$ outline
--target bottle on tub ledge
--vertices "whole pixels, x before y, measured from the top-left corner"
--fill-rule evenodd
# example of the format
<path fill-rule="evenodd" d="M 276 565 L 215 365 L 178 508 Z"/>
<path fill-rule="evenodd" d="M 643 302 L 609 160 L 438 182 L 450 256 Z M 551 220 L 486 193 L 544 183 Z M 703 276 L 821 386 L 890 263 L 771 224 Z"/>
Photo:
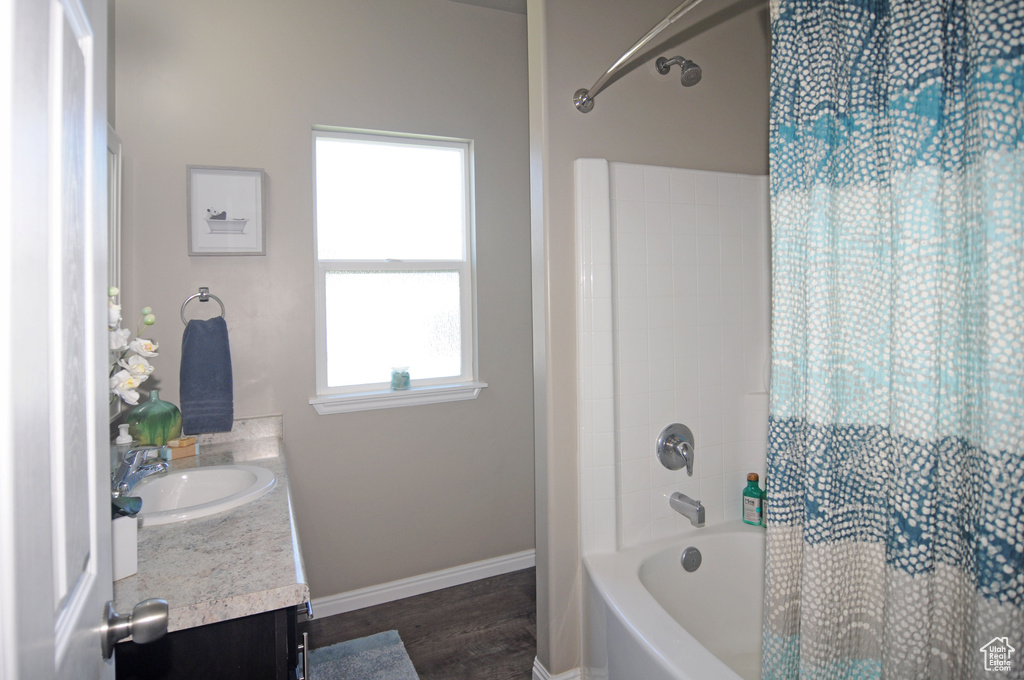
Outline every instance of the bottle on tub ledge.
<path fill-rule="evenodd" d="M 765 496 L 765 492 L 759 486 L 759 477 L 757 473 L 752 472 L 747 475 L 747 485 L 744 489 L 742 495 L 742 519 L 744 523 L 757 526 L 763 526 L 763 513 Z"/>

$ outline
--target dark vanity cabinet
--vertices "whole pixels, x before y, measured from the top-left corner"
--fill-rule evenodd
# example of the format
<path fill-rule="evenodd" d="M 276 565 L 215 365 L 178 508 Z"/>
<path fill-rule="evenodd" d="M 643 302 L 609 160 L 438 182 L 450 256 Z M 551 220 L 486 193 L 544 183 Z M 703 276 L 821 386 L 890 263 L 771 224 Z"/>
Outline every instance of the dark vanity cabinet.
<path fill-rule="evenodd" d="M 289 495 L 287 473 L 281 445 L 279 417 L 248 421 L 241 429 L 262 435 L 203 444 L 202 454 L 171 461 L 171 471 L 218 466 L 256 466 L 270 470 L 276 482 L 267 492 L 247 504 L 224 510 L 212 516 L 149 526 L 143 521 L 138 533 L 138 573 L 114 582 L 114 610 L 134 611 L 135 604 L 156 597 L 168 602 L 168 621 L 173 630 L 160 639 L 143 645 L 125 641 L 115 645 L 115 667 L 117 680 L 298 680 L 296 671 L 302 660 L 297 623 L 310 615 L 309 598 Z"/>
<path fill-rule="evenodd" d="M 220 680 L 295 680 L 299 656 L 295 606 L 173 632 L 154 642 L 142 645 L 131 642 L 123 642 L 115 646 L 116 680 L 193 680 L 199 678 L 216 678 Z"/>

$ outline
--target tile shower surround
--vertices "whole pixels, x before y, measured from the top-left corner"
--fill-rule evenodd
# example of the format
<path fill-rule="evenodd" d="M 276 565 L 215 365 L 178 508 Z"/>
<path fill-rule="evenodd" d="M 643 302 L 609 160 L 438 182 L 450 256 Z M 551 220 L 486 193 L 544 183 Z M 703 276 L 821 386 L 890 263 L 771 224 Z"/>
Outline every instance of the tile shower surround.
<path fill-rule="evenodd" d="M 767 373 L 769 338 L 769 234 L 767 177 L 698 171 L 581 159 L 576 162 L 578 386 L 581 547 L 584 554 L 612 551 L 681 532 L 691 524 L 669 507 L 668 498 L 676 490 L 703 501 L 709 525 L 738 518 L 746 473 L 756 470 L 764 480 L 768 412 Z M 655 443 L 662 428 L 675 421 L 694 430 L 696 454 L 693 477 L 663 468 L 655 457 Z"/>

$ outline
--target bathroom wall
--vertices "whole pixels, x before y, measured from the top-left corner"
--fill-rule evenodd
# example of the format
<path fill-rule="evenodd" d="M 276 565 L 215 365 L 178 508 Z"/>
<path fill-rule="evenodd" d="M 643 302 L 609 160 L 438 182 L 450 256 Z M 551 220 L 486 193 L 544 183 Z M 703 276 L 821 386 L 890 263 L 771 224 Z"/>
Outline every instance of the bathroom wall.
<path fill-rule="evenodd" d="M 124 229 L 126 310 L 150 304 L 159 319 L 150 332 L 162 345 L 155 372 L 163 397 L 177 402 L 183 300 L 205 284 L 225 302 L 231 342 L 236 417 L 282 414 L 292 491 L 312 595 L 318 598 L 533 549 L 534 531 L 526 19 L 520 14 L 442 0 L 179 0 L 115 0 L 116 126 L 124 145 Z M 307 403 L 314 394 L 313 218 L 311 125 L 321 124 L 471 138 L 476 142 L 476 239 L 480 378 L 489 385 L 475 401 L 321 416 Z M 188 164 L 265 168 L 267 175 L 266 255 L 259 257 L 188 257 L 186 234 L 186 168 Z M 200 315 L 199 303 L 192 302 L 188 314 Z"/>
<path fill-rule="evenodd" d="M 611 551 L 684 531 L 693 525 L 669 506 L 668 497 L 677 490 L 705 504 L 707 525 L 740 518 L 740 497 L 749 471 L 764 477 L 767 428 L 767 387 L 769 279 L 767 177 L 623 164 L 588 158 L 576 162 L 577 230 L 580 483 L 582 553 Z M 694 474 L 665 469 L 655 457 L 655 443 L 663 427 L 675 422 L 686 424 L 695 436 Z"/>
<path fill-rule="evenodd" d="M 579 530 L 576 344 L 576 290 L 573 163 L 579 158 L 606 158 L 614 161 L 760 175 L 768 173 L 768 87 L 770 50 L 767 0 L 704 2 L 663 34 L 637 64 L 598 96 L 593 112 L 581 115 L 571 104 L 576 89 L 590 86 L 628 48 L 680 3 L 676 0 L 529 0 L 531 155 L 533 171 L 534 324 L 536 348 L 538 568 L 538 658 L 551 674 L 567 673 L 579 663 Z M 685 54 L 703 67 L 705 79 L 694 88 L 681 88 L 676 75 L 660 76 L 653 70 L 654 57 Z"/>

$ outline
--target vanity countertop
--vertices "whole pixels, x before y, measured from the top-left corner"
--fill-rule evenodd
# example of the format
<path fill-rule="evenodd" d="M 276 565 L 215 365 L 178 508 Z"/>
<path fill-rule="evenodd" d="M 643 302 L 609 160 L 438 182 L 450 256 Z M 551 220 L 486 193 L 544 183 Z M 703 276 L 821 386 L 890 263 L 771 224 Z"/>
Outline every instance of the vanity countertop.
<path fill-rule="evenodd" d="M 115 610 L 127 613 L 140 601 L 156 596 L 169 603 L 168 632 L 218 622 L 305 603 L 309 595 L 291 504 L 283 448 L 280 436 L 280 417 L 271 417 L 256 427 L 239 420 L 232 434 L 199 436 L 199 456 L 171 461 L 171 469 L 238 463 L 266 467 L 276 474 L 277 483 L 269 493 L 245 505 L 207 517 L 177 523 L 138 528 L 138 574 L 114 582 Z"/>

